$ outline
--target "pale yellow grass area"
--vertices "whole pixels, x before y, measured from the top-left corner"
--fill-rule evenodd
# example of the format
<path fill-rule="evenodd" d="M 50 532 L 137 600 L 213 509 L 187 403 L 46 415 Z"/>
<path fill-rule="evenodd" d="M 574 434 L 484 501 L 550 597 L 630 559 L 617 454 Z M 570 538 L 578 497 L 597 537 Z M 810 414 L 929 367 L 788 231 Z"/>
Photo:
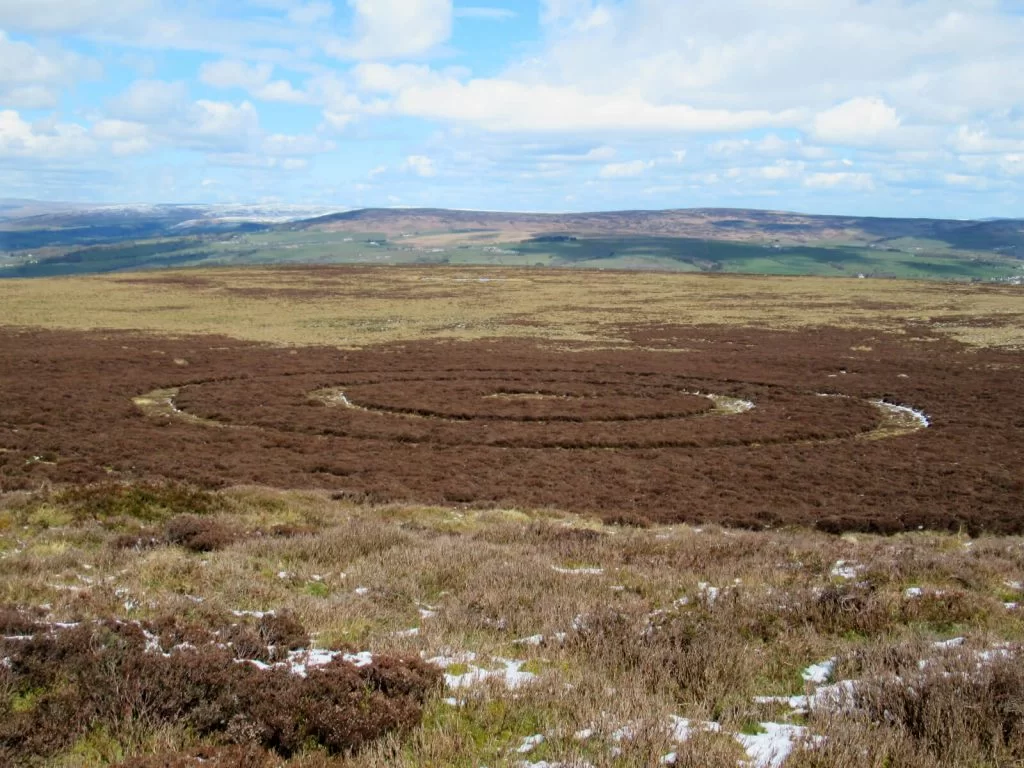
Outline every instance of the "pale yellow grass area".
<path fill-rule="evenodd" d="M 759 723 L 803 724 L 830 738 L 833 751 L 852 739 L 847 762 L 795 755 L 787 765 L 857 765 L 856 759 L 874 725 L 822 714 L 808 717 L 783 704 L 756 699 L 814 691 L 801 672 L 816 662 L 837 657 L 834 679 L 858 678 L 902 655 L 915 660 L 939 654 L 934 641 L 963 636 L 968 652 L 1024 639 L 1022 612 L 1004 604 L 1019 599 L 1024 552 L 1022 539 L 923 533 L 886 538 L 867 535 L 836 537 L 805 531 L 753 532 L 683 526 L 625 528 L 545 510 L 487 510 L 410 506 L 361 506 L 320 493 L 241 488 L 220 493 L 228 506 L 210 517 L 237 532 L 236 541 L 215 552 L 195 552 L 160 542 L 170 509 L 148 519 L 105 517 L 43 497 L 11 495 L 0 502 L 0 603 L 44 607 L 50 621 L 80 621 L 107 616 L 146 621 L 170 614 L 203 623 L 250 620 L 232 611 L 291 611 L 312 634 L 316 647 L 447 658 L 451 677 L 517 662 L 529 678 L 512 690 L 498 679 L 440 692 L 427 703 L 424 723 L 411 734 L 397 735 L 344 763 L 353 766 L 513 766 L 525 757 L 518 751 L 528 737 L 544 735 L 528 759 L 598 766 L 651 766 L 674 750 L 690 765 L 735 766 L 744 755 L 734 734 L 762 729 Z M 716 722 L 722 733 L 701 733 L 681 744 L 666 730 L 671 715 Z M 876 731 L 877 749 L 917 749 L 909 735 Z M 158 543 L 134 549 L 123 542 L 128 533 Z M 272 533 L 280 524 L 293 527 L 289 536 Z M 82 760 L 55 764 L 104 765 Z"/>
<path fill-rule="evenodd" d="M 918 323 L 975 346 L 1024 347 L 1020 287 L 899 281 L 554 270 L 432 267 L 333 267 L 307 271 L 291 269 L 207 269 L 68 278 L 0 281 L 0 323 L 10 326 L 128 329 L 167 334 L 218 333 L 246 340 L 291 345 L 361 346 L 418 339 L 538 338 L 615 345 L 625 341 L 615 326 L 636 323 L 753 326 L 781 329 L 832 326 L 884 330 L 904 329 L 907 322 Z"/>

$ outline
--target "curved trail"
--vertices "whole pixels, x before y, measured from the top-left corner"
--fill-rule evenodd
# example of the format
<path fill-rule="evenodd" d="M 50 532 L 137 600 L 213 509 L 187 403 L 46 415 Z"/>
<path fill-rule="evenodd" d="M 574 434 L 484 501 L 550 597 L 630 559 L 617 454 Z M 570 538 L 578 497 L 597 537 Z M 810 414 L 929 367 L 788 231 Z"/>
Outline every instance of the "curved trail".
<path fill-rule="evenodd" d="M 881 400 L 865 400 L 879 413 L 879 421 L 875 428 L 850 438 L 837 438 L 817 440 L 793 440 L 793 444 L 824 443 L 844 439 L 867 440 L 889 439 L 914 433 L 929 428 L 931 424 L 929 417 L 917 409 Z M 133 403 L 146 415 L 156 418 L 174 418 L 193 424 L 216 429 L 241 429 L 262 430 L 266 428 L 255 425 L 230 424 L 192 414 L 178 408 L 175 401 L 180 391 L 179 387 L 156 389 L 133 399 Z M 367 407 L 354 402 L 345 394 L 345 387 L 331 387 L 310 392 L 307 396 L 329 407 L 339 407 L 389 417 L 456 422 L 474 421 L 466 418 L 459 419 L 438 415 L 426 415 L 389 409 Z M 687 392 L 713 401 L 713 408 L 705 413 L 674 417 L 673 421 L 719 417 L 737 417 L 752 411 L 758 406 L 750 400 L 713 393 Z M 819 393 L 818 397 L 830 397 L 857 400 L 851 396 Z M 609 423 L 617 420 L 611 419 L 594 419 L 591 423 Z"/>

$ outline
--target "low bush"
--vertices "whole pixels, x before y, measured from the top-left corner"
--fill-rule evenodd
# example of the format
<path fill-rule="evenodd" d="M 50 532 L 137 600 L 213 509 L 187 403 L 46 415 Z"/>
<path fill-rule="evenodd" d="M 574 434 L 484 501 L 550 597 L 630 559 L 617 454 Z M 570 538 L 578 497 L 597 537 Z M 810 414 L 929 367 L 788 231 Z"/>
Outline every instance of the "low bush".
<path fill-rule="evenodd" d="M 425 696 L 440 685 L 440 671 L 416 659 L 383 657 L 362 668 L 338 659 L 301 677 L 281 668 L 264 669 L 237 661 L 234 650 L 219 644 L 178 647 L 168 653 L 157 652 L 142 626 L 109 620 L 36 635 L 29 640 L 5 641 L 2 651 L 9 661 L 0 685 L 10 691 L 4 701 L 19 700 L 0 719 L 0 765 L 25 766 L 63 751 L 86 733 L 102 728 L 117 740 L 141 727 L 181 726 L 214 743 L 266 750 L 286 758 L 308 748 L 320 748 L 330 754 L 350 753 L 392 731 L 409 729 L 420 721 Z M 300 628 L 290 617 L 266 618 L 255 636 L 292 645 Z M 223 765 L 259 768 L 258 750 L 225 752 Z M 191 765 L 174 761 L 141 765 Z"/>
<path fill-rule="evenodd" d="M 236 541 L 240 537 L 237 532 L 220 521 L 188 514 L 176 516 L 167 522 L 166 529 L 166 539 L 168 543 L 182 546 L 194 552 L 208 552 L 223 549 Z"/>
<path fill-rule="evenodd" d="M 149 522 L 161 521 L 180 514 L 208 515 L 226 509 L 226 502 L 219 495 L 183 483 L 165 482 L 124 483 L 106 482 L 94 484 L 70 487 L 55 494 L 54 501 L 67 507 L 77 519 L 107 521 L 118 518 L 129 518 Z"/>

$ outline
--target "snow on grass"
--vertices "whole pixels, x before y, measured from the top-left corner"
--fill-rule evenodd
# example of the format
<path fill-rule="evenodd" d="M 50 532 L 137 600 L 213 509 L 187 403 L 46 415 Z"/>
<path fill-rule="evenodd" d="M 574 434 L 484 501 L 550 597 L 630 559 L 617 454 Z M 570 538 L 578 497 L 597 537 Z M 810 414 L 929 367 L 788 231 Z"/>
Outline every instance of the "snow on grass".
<path fill-rule="evenodd" d="M 538 634 L 518 639 L 513 641 L 513 644 L 520 645 L 540 646 L 544 641 L 545 638 L 543 634 Z"/>
<path fill-rule="evenodd" d="M 475 653 L 466 652 L 450 656 L 439 656 L 428 659 L 428 663 L 433 664 L 447 670 L 455 666 L 466 669 L 457 673 L 444 672 L 445 683 L 452 689 L 469 688 L 492 680 L 503 683 L 508 689 L 513 690 L 537 680 L 537 674 L 521 670 L 528 662 L 524 660 L 516 660 L 500 658 L 494 658 L 493 663 L 497 667 L 482 667 L 473 663 L 477 658 Z"/>
<path fill-rule="evenodd" d="M 821 684 L 826 683 L 833 673 L 837 661 L 836 657 L 811 665 L 802 671 L 801 676 L 807 682 L 817 684 Z"/>
<path fill-rule="evenodd" d="M 910 407 L 891 403 L 884 400 L 876 400 L 871 402 L 878 408 L 891 414 L 907 418 L 910 421 L 914 422 L 918 428 L 927 428 L 931 426 L 930 419 L 923 412 Z"/>
<path fill-rule="evenodd" d="M 721 592 L 720 588 L 711 585 L 705 582 L 700 582 L 698 585 L 698 590 L 701 596 L 709 605 L 713 604 L 718 598 Z"/>
<path fill-rule="evenodd" d="M 721 727 L 719 723 L 708 721 L 694 721 L 684 718 L 679 717 L 672 715 L 669 719 L 669 725 L 671 736 L 676 742 L 686 742 L 695 732 L 704 731 L 716 733 L 721 732 Z"/>
<path fill-rule="evenodd" d="M 599 567 L 582 567 L 568 568 L 556 566 L 551 566 L 552 570 L 558 573 L 572 575 L 601 575 L 604 573 L 604 569 Z"/>
<path fill-rule="evenodd" d="M 365 651 L 353 654 L 342 651 L 335 651 L 320 649 L 306 649 L 289 652 L 287 660 L 271 664 L 251 659 L 236 659 L 235 663 L 248 663 L 262 670 L 284 669 L 294 675 L 301 677 L 306 677 L 311 669 L 326 666 L 338 658 L 357 667 L 364 667 L 373 663 L 373 656 L 371 652 Z"/>
<path fill-rule="evenodd" d="M 535 734 L 524 739 L 516 751 L 521 754 L 526 754 L 532 751 L 546 740 L 544 734 Z"/>
<path fill-rule="evenodd" d="M 843 560 L 838 560 L 833 566 L 830 572 L 832 577 L 851 580 L 857 577 L 859 571 L 863 570 L 863 566 L 859 564 Z"/>
<path fill-rule="evenodd" d="M 807 737 L 807 729 L 801 726 L 773 723 L 761 723 L 759 727 L 762 732 L 755 734 L 735 734 L 734 738 L 743 746 L 754 768 L 779 768 L 789 756 L 796 744 Z"/>

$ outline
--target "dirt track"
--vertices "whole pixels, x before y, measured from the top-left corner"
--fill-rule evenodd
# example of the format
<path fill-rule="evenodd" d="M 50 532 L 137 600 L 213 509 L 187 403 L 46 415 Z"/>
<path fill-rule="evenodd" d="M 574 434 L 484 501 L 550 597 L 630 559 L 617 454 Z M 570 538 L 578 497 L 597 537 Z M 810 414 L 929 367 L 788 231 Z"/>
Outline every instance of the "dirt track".
<path fill-rule="evenodd" d="M 834 330 L 802 332 L 667 327 L 628 329 L 641 351 L 553 349 L 526 342 L 414 343 L 361 350 L 265 347 L 216 337 L 160 338 L 138 335 L 4 330 L 0 336 L 0 487 L 33 488 L 43 483 L 163 476 L 210 485 L 257 483 L 286 487 L 320 487 L 373 500 L 558 507 L 620 519 L 715 521 L 736 525 L 816 524 L 831 530 L 899 530 L 923 527 L 1024 532 L 1024 389 L 1019 352 L 971 351 L 915 330 L 904 338 Z M 921 408 L 932 420 L 931 428 L 875 441 L 885 417 L 870 399 Z M 725 414 L 699 392 L 754 402 L 749 412 Z M 140 408 L 132 399 L 163 389 L 174 394 L 153 397 Z"/>

